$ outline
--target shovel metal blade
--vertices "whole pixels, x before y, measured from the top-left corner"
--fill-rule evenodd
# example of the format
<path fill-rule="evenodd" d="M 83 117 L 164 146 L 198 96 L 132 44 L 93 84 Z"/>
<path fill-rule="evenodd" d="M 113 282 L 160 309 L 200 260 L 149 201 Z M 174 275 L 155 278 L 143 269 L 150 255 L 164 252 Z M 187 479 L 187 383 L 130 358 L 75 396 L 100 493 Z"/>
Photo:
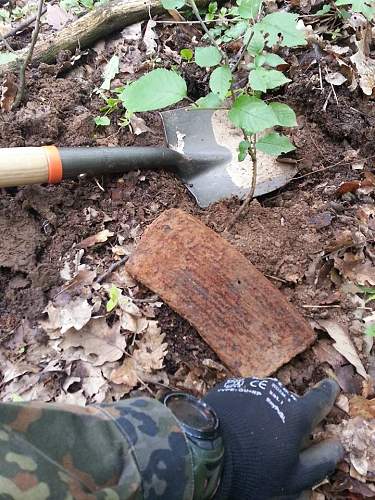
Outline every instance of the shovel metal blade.
<path fill-rule="evenodd" d="M 199 206 L 206 207 L 215 202 L 235 196 L 242 198 L 248 193 L 251 185 L 253 172 L 250 158 L 242 162 L 238 162 L 238 146 L 243 138 L 240 131 L 228 120 L 228 113 L 224 110 L 212 111 L 212 110 L 181 108 L 176 110 L 161 112 L 168 147 L 182 154 L 187 161 L 175 166 L 175 171 L 195 198 Z M 255 197 L 271 192 L 285 185 L 295 176 L 297 170 L 295 166 L 278 163 L 275 158 L 257 151 L 257 182 L 255 192 Z"/>

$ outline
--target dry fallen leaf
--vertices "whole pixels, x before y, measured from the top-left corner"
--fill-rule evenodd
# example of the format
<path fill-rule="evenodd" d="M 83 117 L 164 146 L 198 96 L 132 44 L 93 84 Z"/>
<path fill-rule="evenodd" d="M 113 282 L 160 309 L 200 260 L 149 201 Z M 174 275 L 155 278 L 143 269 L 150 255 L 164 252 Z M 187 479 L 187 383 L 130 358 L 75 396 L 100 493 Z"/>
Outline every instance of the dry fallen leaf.
<path fill-rule="evenodd" d="M 47 3 L 47 11 L 43 19 L 55 30 L 59 30 L 65 26 L 69 20 L 73 20 L 73 16 L 69 14 L 57 4 L 52 5 Z"/>
<path fill-rule="evenodd" d="M 336 342 L 333 345 L 337 351 L 345 357 L 356 369 L 359 374 L 366 379 L 368 378 L 366 371 L 352 342 L 350 338 L 348 333 L 336 322 L 331 320 L 319 320 L 318 322 Z"/>
<path fill-rule="evenodd" d="M 375 419 L 370 420 L 366 420 L 361 417 L 355 417 L 336 426 L 332 425 L 328 426 L 328 432 L 330 436 L 338 437 L 343 445 L 348 455 L 347 460 L 364 479 L 375 481 Z"/>
<path fill-rule="evenodd" d="M 157 35 L 154 30 L 157 24 L 154 20 L 150 19 L 147 23 L 145 33 L 143 39 L 143 41 L 146 47 L 146 55 L 151 55 L 155 53 L 157 48 L 157 44 L 156 39 L 157 39 Z"/>
<path fill-rule="evenodd" d="M 59 333 L 63 334 L 72 328 L 79 330 L 90 321 L 92 312 L 92 306 L 87 301 L 87 300 L 81 297 L 77 297 L 61 305 L 55 304 L 51 302 L 47 305 L 45 311 L 48 315 L 48 320 L 40 322 L 41 326 L 48 332 L 59 330 Z"/>
<path fill-rule="evenodd" d="M 151 129 L 147 126 L 145 122 L 142 118 L 135 115 L 133 115 L 130 119 L 130 124 L 134 135 L 140 135 L 147 132 L 151 132 Z"/>
<path fill-rule="evenodd" d="M 350 417 L 361 417 L 367 420 L 375 419 L 375 398 L 370 400 L 365 398 L 361 396 L 354 396 L 350 401 Z"/>
<path fill-rule="evenodd" d="M 351 62 L 354 64 L 359 75 L 359 84 L 364 94 L 371 96 L 373 92 L 375 85 L 375 59 L 370 58 L 365 55 L 364 46 L 364 41 L 363 39 L 357 42 L 356 41 L 358 50 L 354 55 L 350 57 Z"/>
<path fill-rule="evenodd" d="M 66 350 L 75 347 L 75 348 L 82 347 L 84 352 L 80 355 L 80 359 L 91 362 L 94 366 L 100 366 L 107 362 L 112 362 L 121 358 L 125 351 L 126 343 L 126 339 L 120 332 L 120 325 L 118 321 L 111 327 L 109 327 L 104 317 L 97 319 L 93 319 L 83 328 L 78 332 L 72 329 L 66 332 L 61 343 L 59 344 L 59 348 Z"/>
<path fill-rule="evenodd" d="M 333 73 L 329 73 L 326 75 L 325 76 L 325 80 L 332 85 L 339 86 L 341 85 L 347 80 L 346 77 L 339 72 L 335 72 Z"/>
<path fill-rule="evenodd" d="M 141 381 L 147 381 L 147 376 L 163 368 L 164 358 L 167 352 L 167 344 L 163 342 L 165 337 L 158 326 L 156 321 L 150 321 L 146 331 L 143 335 L 140 341 L 137 342 L 137 346 L 131 357 L 126 358 L 123 365 L 113 371 L 110 377 L 111 381 L 116 384 L 123 384 L 129 388 L 128 392 L 136 386 Z"/>
<path fill-rule="evenodd" d="M 334 257 L 334 261 L 336 269 L 339 270 L 343 277 L 355 283 L 362 285 L 375 285 L 375 267 L 372 263 L 367 260 L 363 263 L 360 256 L 347 251 L 344 255 L 343 260 L 337 256 Z"/>
<path fill-rule="evenodd" d="M 16 82 L 16 78 L 13 74 L 9 74 L 4 78 L 1 89 L 0 105 L 0 109 L 4 112 L 10 112 L 12 108 L 17 92 L 18 88 Z"/>
<path fill-rule="evenodd" d="M 79 247 L 85 249 L 93 246 L 99 243 L 102 243 L 107 241 L 109 237 L 113 237 L 114 233 L 106 229 L 102 231 L 85 239 L 78 244 Z"/>

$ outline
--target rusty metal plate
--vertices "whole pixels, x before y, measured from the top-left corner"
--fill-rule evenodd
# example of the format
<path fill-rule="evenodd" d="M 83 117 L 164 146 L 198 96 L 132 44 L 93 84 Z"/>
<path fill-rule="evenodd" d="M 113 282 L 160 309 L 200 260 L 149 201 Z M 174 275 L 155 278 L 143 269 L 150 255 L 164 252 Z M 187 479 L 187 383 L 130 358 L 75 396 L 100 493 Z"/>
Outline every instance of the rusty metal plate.
<path fill-rule="evenodd" d="M 277 289 L 238 251 L 220 236 L 193 217 L 180 210 L 174 209 L 166 211 L 148 227 L 126 267 L 131 275 L 161 297 L 174 310 L 191 323 L 234 375 L 248 376 L 253 375 L 261 377 L 270 375 L 296 355 L 306 349 L 315 339 L 315 334 L 307 323 Z"/>

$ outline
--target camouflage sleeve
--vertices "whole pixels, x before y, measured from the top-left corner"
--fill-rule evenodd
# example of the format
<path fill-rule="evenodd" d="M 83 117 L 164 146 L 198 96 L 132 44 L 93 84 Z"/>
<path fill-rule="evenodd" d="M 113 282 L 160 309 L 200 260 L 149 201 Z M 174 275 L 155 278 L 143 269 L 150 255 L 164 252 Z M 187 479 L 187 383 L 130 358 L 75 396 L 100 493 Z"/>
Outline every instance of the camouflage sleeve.
<path fill-rule="evenodd" d="M 85 408 L 45 403 L 0 403 L 0 499 L 55 500 L 81 499 L 86 500 L 154 499 L 159 498 L 185 500 L 193 498 L 193 482 L 192 461 L 185 437 L 172 413 L 158 401 L 146 398 L 136 398 L 109 405 L 93 406 Z"/>

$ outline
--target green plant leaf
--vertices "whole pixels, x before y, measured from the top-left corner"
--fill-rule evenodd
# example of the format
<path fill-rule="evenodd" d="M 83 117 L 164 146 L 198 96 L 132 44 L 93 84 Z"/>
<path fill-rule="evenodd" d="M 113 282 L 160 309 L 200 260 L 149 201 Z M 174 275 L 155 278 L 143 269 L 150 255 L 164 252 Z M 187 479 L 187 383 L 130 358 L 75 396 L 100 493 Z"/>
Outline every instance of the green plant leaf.
<path fill-rule="evenodd" d="M 272 110 L 268 106 L 268 105 L 259 98 L 245 95 L 244 95 L 237 98 L 229 113 L 230 120 L 238 127 L 250 134 L 254 134 L 272 126 L 276 125 L 276 118 Z"/>
<path fill-rule="evenodd" d="M 250 72 L 249 77 L 249 82 L 252 89 L 264 92 L 268 90 L 273 89 L 282 85 L 292 80 L 285 77 L 285 76 L 282 72 L 275 70 L 271 70 L 259 67 L 255 69 Z"/>
<path fill-rule="evenodd" d="M 110 300 L 107 302 L 106 307 L 106 312 L 110 312 L 118 306 L 119 300 L 121 296 L 121 290 L 115 286 L 111 286 L 111 287 L 108 292 L 109 298 Z"/>
<path fill-rule="evenodd" d="M 16 60 L 18 56 L 18 54 L 17 53 L 7 52 L 4 52 L 0 53 L 0 65 L 2 64 L 6 64 Z"/>
<path fill-rule="evenodd" d="M 180 50 L 180 54 L 182 58 L 183 59 L 187 61 L 191 61 L 193 58 L 194 54 L 192 50 L 188 48 L 187 48 Z"/>
<path fill-rule="evenodd" d="M 237 0 L 238 10 L 240 16 L 244 19 L 248 19 L 255 18 L 258 14 L 260 12 L 260 8 L 262 1 L 263 0 Z"/>
<path fill-rule="evenodd" d="M 238 161 L 241 161 L 240 162 L 244 161 L 248 153 L 249 148 L 251 145 L 252 144 L 248 141 L 241 141 L 239 144 L 239 146 Z"/>
<path fill-rule="evenodd" d="M 210 78 L 209 85 L 212 92 L 218 95 L 221 99 L 225 98 L 231 86 L 232 79 L 232 75 L 231 71 L 228 66 L 220 66 L 213 71 Z"/>
<path fill-rule="evenodd" d="M 252 56 L 260 55 L 264 49 L 265 41 L 263 34 L 259 32 L 254 32 L 252 37 L 248 46 L 248 51 Z"/>
<path fill-rule="evenodd" d="M 366 326 L 365 330 L 365 334 L 368 336 L 375 337 L 375 323 L 370 323 L 370 324 Z"/>
<path fill-rule="evenodd" d="M 360 285 L 357 286 L 360 288 L 361 293 L 363 293 L 367 295 L 365 302 L 366 303 L 370 302 L 374 300 L 375 302 L 375 287 L 367 287 Z"/>
<path fill-rule="evenodd" d="M 222 101 L 218 94 L 213 93 L 209 93 L 208 95 L 202 98 L 198 99 L 195 103 L 196 106 L 203 109 L 211 108 L 212 109 L 217 109 L 221 107 Z"/>
<path fill-rule="evenodd" d="M 195 61 L 197 65 L 204 68 L 209 67 L 215 66 L 219 64 L 222 58 L 222 56 L 218 49 L 214 46 L 207 47 L 200 47 L 196 48 L 195 53 Z"/>
<path fill-rule="evenodd" d="M 293 127 L 297 125 L 296 117 L 295 113 L 292 108 L 285 104 L 276 102 L 273 102 L 268 105 L 272 110 L 276 116 L 277 124 L 278 125 L 286 127 Z"/>
<path fill-rule="evenodd" d="M 275 156 L 279 156 L 280 154 L 288 152 L 294 150 L 295 146 L 291 143 L 287 137 L 279 134 L 275 132 L 271 132 L 258 140 L 256 144 L 257 149 L 267 154 Z"/>
<path fill-rule="evenodd" d="M 373 7 L 374 4 L 369 0 L 336 0 L 336 6 L 351 5 L 352 12 L 362 13 L 367 19 L 371 21 L 375 13 L 375 7 Z"/>
<path fill-rule="evenodd" d="M 105 68 L 103 75 L 104 76 L 104 80 L 100 88 L 106 90 L 110 90 L 111 82 L 116 75 L 118 74 L 119 70 L 119 57 L 115 55 L 113 56 L 112 56 Z"/>
<path fill-rule="evenodd" d="M 329 12 L 330 12 L 331 8 L 331 5 L 327 4 L 324 4 L 322 8 L 315 13 L 316 16 L 320 16 L 324 15 Z"/>
<path fill-rule="evenodd" d="M 254 31 L 263 33 L 266 37 L 267 46 L 271 47 L 278 42 L 281 46 L 294 47 L 300 45 L 306 45 L 305 35 L 303 30 L 297 29 L 297 14 L 293 14 L 285 12 L 275 12 L 265 16 L 261 21 L 255 24 Z"/>
<path fill-rule="evenodd" d="M 260 67 L 264 64 L 266 59 L 264 55 L 257 55 L 256 57 L 255 55 L 253 67 L 256 68 L 256 67 Z"/>
<path fill-rule="evenodd" d="M 110 124 L 110 119 L 106 116 L 99 116 L 95 117 L 94 121 L 97 126 L 109 126 Z"/>
<path fill-rule="evenodd" d="M 162 6 L 167 10 L 171 10 L 178 9 L 183 7 L 185 3 L 185 0 L 161 0 Z"/>
<path fill-rule="evenodd" d="M 239 21 L 234 25 L 227 30 L 226 30 L 224 35 L 227 40 L 234 40 L 240 38 L 246 31 L 248 27 L 248 22 L 246 21 Z"/>
<path fill-rule="evenodd" d="M 286 64 L 286 61 L 276 54 L 270 53 L 268 53 L 264 55 L 265 59 L 265 64 L 269 65 L 267 66 L 275 67 L 282 64 Z"/>
<path fill-rule="evenodd" d="M 187 87 L 184 79 L 173 71 L 162 69 L 156 69 L 145 75 L 136 81 L 127 86 L 119 96 L 125 107 L 131 112 L 135 112 L 150 111 L 164 108 L 181 100 L 187 95 Z"/>

